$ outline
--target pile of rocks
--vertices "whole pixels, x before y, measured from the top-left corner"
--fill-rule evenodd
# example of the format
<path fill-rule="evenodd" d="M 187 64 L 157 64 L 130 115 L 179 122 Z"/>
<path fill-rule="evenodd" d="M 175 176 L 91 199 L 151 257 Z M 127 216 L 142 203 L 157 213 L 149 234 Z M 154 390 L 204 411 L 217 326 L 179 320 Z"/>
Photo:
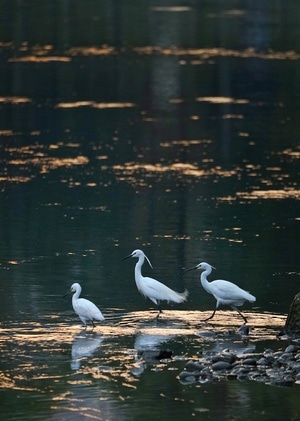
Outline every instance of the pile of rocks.
<path fill-rule="evenodd" d="M 188 361 L 184 370 L 179 375 L 180 382 L 186 384 L 196 383 L 197 382 L 202 384 L 206 383 L 219 381 L 223 379 L 231 380 L 235 379 L 242 380 L 253 380 L 279 386 L 291 386 L 295 384 L 300 384 L 300 345 L 291 344 L 282 351 L 273 351 L 269 348 L 262 353 L 255 353 L 238 355 L 234 351 L 228 350 L 224 350 L 219 353 L 204 354 L 199 361 Z"/>

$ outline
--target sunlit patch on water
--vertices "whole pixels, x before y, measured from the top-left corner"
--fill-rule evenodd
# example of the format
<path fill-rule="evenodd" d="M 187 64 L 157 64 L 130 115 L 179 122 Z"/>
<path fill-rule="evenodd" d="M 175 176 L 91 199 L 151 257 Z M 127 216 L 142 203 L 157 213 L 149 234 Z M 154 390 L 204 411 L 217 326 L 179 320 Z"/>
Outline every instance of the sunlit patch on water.
<path fill-rule="evenodd" d="M 292 189 L 286 188 L 288 189 L 274 190 L 255 190 L 248 192 L 238 192 L 236 193 L 238 198 L 242 199 L 253 200 L 263 199 L 267 200 L 270 199 L 274 200 L 291 199 L 299 199 L 300 197 L 300 190 Z"/>
<path fill-rule="evenodd" d="M 287 156 L 290 157 L 297 159 L 299 159 L 300 157 L 300 150 L 285 149 L 282 153 L 282 154 Z"/>
<path fill-rule="evenodd" d="M 10 96 L 6 96 L 8 97 L 0 97 L 0 103 L 8 104 L 12 104 L 16 105 L 20 104 L 24 104 L 32 102 L 32 101 L 30 98 L 26 97 Z M 12 131 L 7 131 L 5 132 L 0 132 L 0 135 L 7 135 Z"/>
<path fill-rule="evenodd" d="M 72 56 L 80 55 L 87 56 L 91 56 L 89 55 L 95 56 L 99 56 L 114 55 L 118 54 L 118 50 L 114 47 L 107 45 L 101 45 L 103 46 L 81 47 L 74 47 L 67 51 Z"/>
<path fill-rule="evenodd" d="M 233 167 L 230 169 L 214 164 L 213 160 L 210 160 L 207 152 L 202 159 L 202 163 L 182 163 L 178 162 L 150 164 L 146 162 L 128 162 L 112 166 L 118 180 L 127 182 L 136 186 L 152 186 L 153 179 L 160 179 L 164 177 L 174 178 L 187 183 L 197 183 L 204 179 L 210 180 L 214 183 L 217 183 L 223 179 L 228 178 L 233 178 L 236 180 L 248 178 L 248 191 L 236 191 L 234 195 L 218 196 L 214 199 L 225 202 L 223 201 L 231 202 L 237 200 L 253 200 L 262 198 L 271 200 L 278 199 L 299 199 L 299 193 L 293 175 L 285 171 L 283 167 L 277 165 L 264 167 L 246 162 L 242 165 Z M 188 148 L 201 144 L 205 147 L 213 142 L 209 139 L 199 140 L 196 139 L 188 140 L 183 139 L 166 142 L 162 142 L 160 146 L 167 148 Z M 289 150 L 279 154 L 288 156 L 296 161 L 298 157 L 297 151 Z M 248 138 L 247 132 L 238 134 L 243 137 Z M 238 187 L 241 185 L 237 182 L 234 186 Z M 256 188 L 259 184 L 262 188 Z M 252 189 L 251 185 L 256 187 Z"/>
<path fill-rule="evenodd" d="M 215 48 L 187 49 L 174 47 L 170 48 L 166 48 L 155 46 L 146 46 L 144 47 L 137 47 L 132 49 L 139 54 L 150 55 L 158 55 L 185 56 L 190 57 L 195 56 L 202 59 L 209 60 L 212 58 L 223 57 L 236 57 L 245 59 L 252 58 L 258 58 L 266 60 L 299 60 L 300 55 L 297 51 L 274 51 L 270 50 L 266 52 L 258 51 L 253 48 L 249 48 L 242 50 L 235 50 L 223 48 Z"/>
<path fill-rule="evenodd" d="M 13 57 L 8 60 L 10 62 L 33 62 L 38 63 L 59 62 L 67 62 L 71 61 L 71 58 L 66 56 L 53 55 L 53 46 L 48 44 L 42 45 L 34 45 L 32 48 L 27 42 L 23 42 L 17 49 L 12 43 L 8 46 L 18 52 L 18 56 Z"/>
<path fill-rule="evenodd" d="M 217 104 L 248 104 L 249 102 L 249 100 L 245 99 L 239 99 L 228 97 L 223 97 L 217 96 L 219 97 L 200 97 L 196 98 L 196 101 L 203 102 L 207 102 Z"/>
<path fill-rule="evenodd" d="M 244 50 L 235 50 L 223 48 L 179 48 L 175 46 L 167 48 L 149 45 L 150 46 L 127 48 L 117 48 L 105 44 L 101 46 L 83 46 L 73 47 L 60 54 L 55 53 L 53 45 L 37 45 L 31 46 L 25 42 L 18 46 L 11 43 L 2 43 L 0 47 L 7 50 L 13 50 L 15 53 L 14 57 L 9 58 L 8 61 L 12 63 L 16 63 L 20 62 L 31 63 L 47 64 L 52 62 L 65 63 L 67 64 L 72 61 L 75 56 L 112 56 L 128 54 L 128 52 L 140 55 L 149 55 L 154 56 L 158 55 L 165 56 L 175 56 L 181 59 L 179 64 L 186 64 L 189 58 L 192 65 L 198 65 L 219 57 L 235 57 L 245 59 L 252 58 L 256 58 L 264 60 L 299 60 L 300 56 L 298 52 L 293 50 L 285 51 L 275 51 L 271 50 L 265 51 L 258 51 L 253 48 L 248 48 Z M 184 13 L 192 11 L 189 6 L 156 6 L 152 8 L 152 12 L 157 13 Z M 236 17 L 240 11 L 232 11 L 231 17 Z"/>
<path fill-rule="evenodd" d="M 89 161 L 87 157 L 83 156 L 79 156 L 72 158 L 62 158 L 60 159 L 56 157 L 42 157 L 37 157 L 25 159 L 18 159 L 9 161 L 9 165 L 24 166 L 28 166 L 32 165 L 37 166 L 41 168 L 41 173 L 45 173 L 51 170 L 61 167 L 70 167 L 76 165 L 86 165 Z"/>
<path fill-rule="evenodd" d="M 208 139 L 181 139 L 179 140 L 173 140 L 165 142 L 161 142 L 160 145 L 162 147 L 169 148 L 173 146 L 179 146 L 188 147 L 194 145 L 198 145 L 203 144 L 207 145 L 208 144 L 212 144 L 213 142 L 212 140 Z"/>
<path fill-rule="evenodd" d="M 88 107 L 100 109 L 121 108 L 131 108 L 136 106 L 136 104 L 129 102 L 116 102 L 100 103 L 93 101 L 75 101 L 77 102 L 72 102 L 58 103 L 55 108 L 69 108 Z"/>
<path fill-rule="evenodd" d="M 16 57 L 9 59 L 9 62 L 22 62 L 41 63 L 58 62 L 62 62 L 67 63 L 71 61 L 71 57 L 61 56 L 46 56 L 48 57 L 32 55 L 26 55 L 28 56 Z"/>
<path fill-rule="evenodd" d="M 154 6 L 150 9 L 156 12 L 177 12 L 175 13 L 182 12 L 188 12 L 192 10 L 192 8 L 187 6 Z"/>
<path fill-rule="evenodd" d="M 154 177 L 160 173 L 172 173 L 199 178 L 218 177 L 230 177 L 238 172 L 235 169 L 231 170 L 224 170 L 219 166 L 208 169 L 202 169 L 193 164 L 183 163 L 171 163 L 170 165 L 156 164 L 141 164 L 133 162 L 128 162 L 122 165 L 114 165 L 113 169 L 119 180 L 125 180 L 137 185 L 143 185 L 146 181 L 140 178 L 142 173 L 147 177 Z"/>
<path fill-rule="evenodd" d="M 129 52 L 141 55 L 151 55 L 174 56 L 181 58 L 190 58 L 195 61 L 195 64 L 199 64 L 199 62 L 211 60 L 220 57 L 233 57 L 245 59 L 254 58 L 265 60 L 299 60 L 300 56 L 298 52 L 293 50 L 285 51 L 276 51 L 272 50 L 264 51 L 259 51 L 254 48 L 249 48 L 242 50 L 238 50 L 222 48 L 182 48 L 174 46 L 169 48 L 151 45 L 140 47 L 131 47 L 119 49 L 109 45 L 95 46 L 81 46 L 73 47 L 65 51 L 60 55 L 54 53 L 54 49 L 52 45 L 47 45 L 30 46 L 24 42 L 19 48 L 10 42 L 5 45 L 1 45 L 3 49 L 16 51 L 16 55 L 8 60 L 10 62 L 28 62 L 39 63 L 60 62 L 68 64 L 75 56 L 113 56 L 125 54 Z M 175 13 L 190 12 L 189 7 L 183 6 L 177 6 L 163 7 L 156 6 L 154 12 L 170 12 Z M 180 64 L 186 64 L 185 60 Z"/>
<path fill-rule="evenodd" d="M 85 156 L 76 153 L 74 150 L 80 146 L 75 142 L 62 143 L 58 142 L 46 146 L 38 143 L 34 143 L 30 145 L 24 146 L 18 148 L 14 147 L 6 147 L 3 152 L 7 154 L 4 166 L 0 175 L 0 181 L 11 183 L 26 183 L 36 177 L 36 168 L 40 174 L 44 174 L 62 167 L 70 168 L 76 166 L 84 166 L 89 163 L 89 159 Z M 55 152 L 59 150 L 60 155 L 62 152 L 65 156 L 55 156 Z M 18 170 L 20 174 L 16 174 Z"/>

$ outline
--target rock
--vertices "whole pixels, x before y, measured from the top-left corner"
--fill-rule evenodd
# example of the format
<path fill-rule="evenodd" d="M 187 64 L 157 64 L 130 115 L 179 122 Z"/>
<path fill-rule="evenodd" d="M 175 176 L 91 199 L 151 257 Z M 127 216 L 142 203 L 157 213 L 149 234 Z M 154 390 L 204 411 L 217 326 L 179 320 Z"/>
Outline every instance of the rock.
<path fill-rule="evenodd" d="M 285 353 L 292 353 L 297 352 L 298 348 L 294 345 L 292 344 L 288 346 L 287 346 L 285 350 Z"/>
<path fill-rule="evenodd" d="M 214 371 L 225 370 L 231 369 L 231 367 L 232 367 L 230 363 L 225 361 L 219 361 L 217 362 L 216 362 L 212 364 L 212 368 Z"/>
<path fill-rule="evenodd" d="M 253 358 L 246 358 L 243 360 L 243 364 L 245 365 L 252 366 L 256 366 L 256 360 Z"/>
<path fill-rule="evenodd" d="M 211 382 L 212 378 L 211 376 L 204 375 L 200 375 L 199 378 L 198 382 L 202 384 L 208 383 Z"/>
<path fill-rule="evenodd" d="M 238 330 L 238 334 L 239 334 L 243 336 L 248 336 L 250 331 L 250 327 L 246 325 L 242 325 Z"/>
<path fill-rule="evenodd" d="M 267 358 L 263 357 L 262 357 L 258 359 L 257 364 L 259 366 L 267 366 L 269 363 L 270 365 L 270 363 Z"/>
<path fill-rule="evenodd" d="M 197 376 L 191 372 L 187 371 L 183 371 L 179 374 L 179 378 L 182 382 L 189 383 L 193 383 L 197 381 Z"/>
<path fill-rule="evenodd" d="M 283 362 L 285 362 L 292 359 L 293 356 L 292 353 L 285 353 L 287 352 L 283 353 L 280 357 L 279 355 L 278 361 L 282 363 Z"/>
<path fill-rule="evenodd" d="M 186 365 L 186 370 L 191 372 L 192 371 L 196 371 L 200 372 L 202 369 L 203 371 L 204 365 L 201 364 L 193 361 L 188 361 Z"/>
<path fill-rule="evenodd" d="M 300 293 L 298 293 L 294 298 L 290 307 L 288 315 L 286 321 L 284 329 L 284 332 L 290 334 L 300 334 Z"/>
<path fill-rule="evenodd" d="M 217 354 L 212 357 L 212 362 L 214 362 L 223 361 L 228 362 L 232 364 L 236 359 L 237 358 L 235 354 L 229 350 L 223 350 L 222 352 Z"/>

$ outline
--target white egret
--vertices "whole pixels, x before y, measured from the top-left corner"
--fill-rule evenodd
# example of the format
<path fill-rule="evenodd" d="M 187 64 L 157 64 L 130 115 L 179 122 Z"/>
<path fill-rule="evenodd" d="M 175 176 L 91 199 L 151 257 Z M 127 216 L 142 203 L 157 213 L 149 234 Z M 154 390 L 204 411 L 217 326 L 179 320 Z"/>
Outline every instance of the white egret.
<path fill-rule="evenodd" d="M 217 301 L 216 307 L 211 316 L 204 320 L 205 321 L 213 318 L 217 309 L 218 309 L 219 305 L 229 305 L 233 309 L 237 311 L 243 319 L 246 324 L 248 319 L 237 309 L 237 306 L 243 305 L 245 301 L 254 302 L 256 301 L 256 298 L 248 292 L 242 289 L 233 283 L 225 280 L 215 280 L 211 282 L 208 282 L 207 278 L 211 273 L 214 267 L 205 262 L 202 262 L 195 266 L 185 271 L 189 271 L 194 269 L 198 269 L 203 271 L 200 278 L 202 286 L 206 291 L 214 296 Z"/>
<path fill-rule="evenodd" d="M 187 299 L 188 293 L 187 289 L 183 293 L 179 293 L 171 289 L 162 283 L 152 278 L 148 277 L 144 277 L 141 272 L 141 268 L 143 264 L 145 259 L 146 259 L 152 269 L 152 266 L 148 258 L 142 250 L 136 249 L 129 255 L 122 259 L 123 260 L 131 257 L 138 258 L 135 268 L 135 280 L 138 291 L 143 295 L 151 300 L 155 304 L 159 307 L 159 312 L 157 316 L 157 320 L 162 312 L 159 303 L 161 301 L 180 303 L 184 302 Z"/>
<path fill-rule="evenodd" d="M 99 309 L 95 304 L 88 300 L 83 298 L 79 298 L 81 293 L 82 289 L 79 283 L 73 283 L 69 291 L 64 295 L 73 294 L 72 299 L 72 304 L 74 311 L 79 317 L 86 328 L 87 326 L 87 322 L 90 321 L 95 328 L 94 321 L 104 321 L 105 319 L 103 315 Z"/>

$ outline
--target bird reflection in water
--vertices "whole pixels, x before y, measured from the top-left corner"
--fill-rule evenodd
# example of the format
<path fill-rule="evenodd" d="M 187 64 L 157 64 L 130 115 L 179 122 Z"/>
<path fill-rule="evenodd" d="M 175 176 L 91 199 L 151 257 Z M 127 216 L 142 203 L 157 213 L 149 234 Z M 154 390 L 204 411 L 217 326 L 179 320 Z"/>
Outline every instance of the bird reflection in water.
<path fill-rule="evenodd" d="M 136 336 L 134 347 L 137 352 L 136 357 L 136 362 L 132 368 L 131 373 L 136 376 L 138 376 L 142 374 L 146 368 L 148 363 L 152 364 L 159 363 L 161 360 L 170 359 L 173 353 L 170 349 L 163 349 L 159 346 L 171 339 L 172 335 L 165 335 L 145 334 L 141 333 Z"/>
<path fill-rule="evenodd" d="M 103 337 L 97 334 L 91 335 L 90 333 L 82 332 L 81 331 L 81 335 L 75 336 L 72 346 L 71 355 L 71 368 L 74 370 L 78 370 L 80 367 L 82 359 L 92 356 L 97 349 L 99 348 L 103 341 Z"/>
<path fill-rule="evenodd" d="M 255 352 L 256 346 L 254 343 L 250 343 L 248 339 L 248 335 L 250 328 L 244 325 L 243 325 L 236 331 L 230 331 L 219 333 L 209 330 L 196 332 L 196 336 L 200 337 L 204 342 L 212 344 L 207 348 L 207 352 L 220 353 L 224 351 L 228 351 L 232 352 L 237 355 L 241 355 Z"/>

